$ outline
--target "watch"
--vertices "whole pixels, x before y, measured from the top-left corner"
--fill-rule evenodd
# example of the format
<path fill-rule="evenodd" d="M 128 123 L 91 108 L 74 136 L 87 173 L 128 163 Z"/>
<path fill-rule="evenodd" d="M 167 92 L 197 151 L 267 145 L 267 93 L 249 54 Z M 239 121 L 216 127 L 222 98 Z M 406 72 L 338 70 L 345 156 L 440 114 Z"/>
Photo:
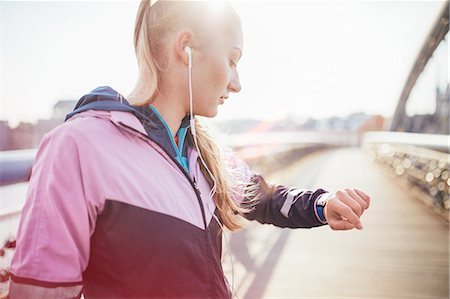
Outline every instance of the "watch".
<path fill-rule="evenodd" d="M 333 194 L 331 193 L 322 193 L 316 201 L 316 207 L 317 215 L 320 221 L 324 223 L 327 223 L 327 221 L 324 214 L 324 209 L 328 200 L 332 197 Z"/>

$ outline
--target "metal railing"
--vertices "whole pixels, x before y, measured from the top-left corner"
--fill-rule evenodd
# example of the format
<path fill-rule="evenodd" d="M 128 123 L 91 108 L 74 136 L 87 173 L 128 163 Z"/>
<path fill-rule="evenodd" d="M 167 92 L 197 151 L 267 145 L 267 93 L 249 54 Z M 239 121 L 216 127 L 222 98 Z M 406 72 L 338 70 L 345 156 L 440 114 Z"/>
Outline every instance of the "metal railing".
<path fill-rule="evenodd" d="M 36 154 L 37 149 L 28 149 L 26 150 L 2 151 L 0 153 L 0 186 L 4 186 L 21 182 L 25 182 L 29 180 L 31 173 L 32 166 L 33 160 Z"/>
<path fill-rule="evenodd" d="M 449 222 L 450 209 L 449 188 L 450 184 L 449 169 L 449 149 L 450 135 L 417 134 L 394 132 L 375 132 L 365 134 L 363 138 L 362 145 L 366 152 L 369 160 L 378 162 L 387 168 L 391 174 L 398 178 L 400 183 L 404 184 L 417 198 L 429 206 L 437 213 Z"/>

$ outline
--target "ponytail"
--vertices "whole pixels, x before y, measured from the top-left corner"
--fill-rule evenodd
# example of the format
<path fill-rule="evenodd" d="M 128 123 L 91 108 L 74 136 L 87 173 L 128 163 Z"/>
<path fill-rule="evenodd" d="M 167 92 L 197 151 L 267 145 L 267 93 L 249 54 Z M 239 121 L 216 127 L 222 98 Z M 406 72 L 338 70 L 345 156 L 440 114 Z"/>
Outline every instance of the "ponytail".
<path fill-rule="evenodd" d="M 156 93 L 159 81 L 159 69 L 152 51 L 155 51 L 152 46 L 152 41 L 149 36 L 152 36 L 150 20 L 149 16 L 151 12 L 151 1 L 141 1 L 136 17 L 134 35 L 134 44 L 138 67 L 138 78 L 134 88 L 127 98 L 132 101 L 134 105 L 139 106 L 152 103 L 154 93 Z"/>
<path fill-rule="evenodd" d="M 219 217 L 222 223 L 232 232 L 244 226 L 240 218 L 245 214 L 249 212 L 250 208 L 245 208 L 240 205 L 241 201 L 246 200 L 246 207 L 250 202 L 250 198 L 252 202 L 256 200 L 257 185 L 254 184 L 247 175 L 249 171 L 236 165 L 233 155 L 224 151 L 224 147 L 219 145 L 216 141 L 218 136 L 218 130 L 210 125 L 202 118 L 196 117 L 196 132 L 198 145 L 202 155 L 216 182 L 216 192 L 214 196 L 214 202 L 219 213 Z M 209 179 L 209 173 L 202 166 L 202 173 Z M 213 181 L 210 181 L 211 186 Z"/>

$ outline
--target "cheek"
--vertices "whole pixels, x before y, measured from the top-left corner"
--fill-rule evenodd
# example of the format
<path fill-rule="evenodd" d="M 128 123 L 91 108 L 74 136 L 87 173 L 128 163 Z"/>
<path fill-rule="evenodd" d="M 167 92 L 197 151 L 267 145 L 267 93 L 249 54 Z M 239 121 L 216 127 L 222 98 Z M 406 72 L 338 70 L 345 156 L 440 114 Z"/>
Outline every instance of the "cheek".
<path fill-rule="evenodd" d="M 218 109 L 219 98 L 226 92 L 230 76 L 229 67 L 222 61 L 211 61 L 204 70 L 201 75 L 202 79 L 200 85 L 201 95 L 195 99 L 199 102 L 197 102 L 197 110 L 200 115 L 207 117 L 213 117 L 217 115 Z"/>
<path fill-rule="evenodd" d="M 230 77 L 229 66 L 228 68 L 227 62 L 219 61 L 218 62 L 213 65 L 212 64 L 211 73 L 211 79 L 213 80 L 214 88 L 218 88 L 225 89 L 220 91 L 220 92 L 224 92 L 226 87 L 227 87 Z"/>
<path fill-rule="evenodd" d="M 198 59 L 198 69 L 192 68 L 195 75 L 194 84 L 194 94 L 194 99 L 196 102 L 198 108 L 203 109 L 210 109 L 212 103 L 218 103 L 219 99 L 226 91 L 232 75 L 231 70 L 229 66 L 229 62 L 225 56 L 226 55 L 218 55 L 217 52 L 212 52 Z"/>

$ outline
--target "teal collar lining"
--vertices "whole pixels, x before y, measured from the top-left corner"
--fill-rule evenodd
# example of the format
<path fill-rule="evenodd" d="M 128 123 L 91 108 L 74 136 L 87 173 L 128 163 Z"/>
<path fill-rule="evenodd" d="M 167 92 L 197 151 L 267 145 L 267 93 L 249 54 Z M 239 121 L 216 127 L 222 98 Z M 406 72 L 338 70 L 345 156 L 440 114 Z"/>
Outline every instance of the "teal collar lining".
<path fill-rule="evenodd" d="M 172 136 L 169 126 L 157 110 L 153 105 L 149 105 L 149 107 L 155 114 L 164 126 L 167 134 L 167 136 L 171 141 L 171 143 L 176 154 L 176 159 L 180 164 L 182 166 L 189 172 L 189 170 L 188 159 L 182 155 L 183 149 L 183 147 L 185 143 L 185 139 L 189 125 L 186 127 L 180 127 L 177 133 L 178 141 L 179 146 L 177 146 L 173 137 Z"/>

